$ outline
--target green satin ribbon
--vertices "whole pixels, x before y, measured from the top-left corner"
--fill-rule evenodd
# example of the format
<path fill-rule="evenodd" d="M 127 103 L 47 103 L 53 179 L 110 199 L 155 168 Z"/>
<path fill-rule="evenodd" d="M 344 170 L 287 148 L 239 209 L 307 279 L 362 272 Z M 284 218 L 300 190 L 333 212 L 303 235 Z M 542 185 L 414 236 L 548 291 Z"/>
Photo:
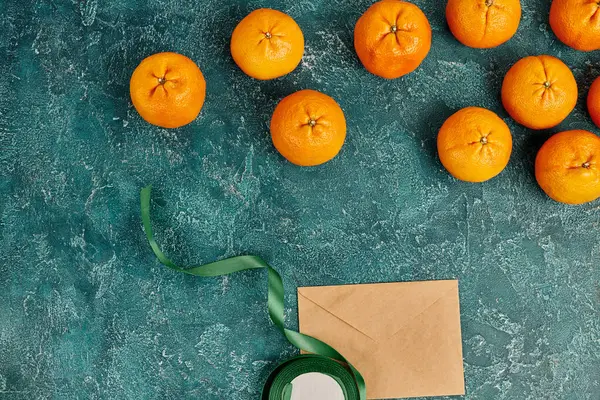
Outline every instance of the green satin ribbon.
<path fill-rule="evenodd" d="M 284 324 L 284 293 L 281 275 L 259 257 L 250 255 L 234 257 L 203 265 L 186 268 L 182 268 L 178 266 L 165 256 L 154 239 L 150 216 L 151 184 L 141 190 L 140 196 L 141 206 L 141 213 L 144 229 L 149 243 L 155 255 L 162 264 L 176 271 L 191 275 L 206 277 L 213 277 L 226 275 L 245 270 L 265 268 L 268 272 L 268 311 L 271 319 L 275 325 L 284 335 L 290 343 L 301 350 L 329 359 L 346 364 L 351 372 L 361 400 L 366 400 L 366 385 L 363 377 L 342 355 L 329 345 L 313 337 L 286 328 Z"/>
<path fill-rule="evenodd" d="M 345 368 L 340 364 L 332 359 L 316 355 L 301 355 L 285 362 L 278 366 L 271 374 L 267 380 L 262 395 L 261 400 L 290 400 L 293 388 L 292 381 L 297 377 L 306 373 L 315 372 L 321 373 L 331 377 L 341 386 L 345 400 L 359 400 L 359 392 L 353 375 Z"/>

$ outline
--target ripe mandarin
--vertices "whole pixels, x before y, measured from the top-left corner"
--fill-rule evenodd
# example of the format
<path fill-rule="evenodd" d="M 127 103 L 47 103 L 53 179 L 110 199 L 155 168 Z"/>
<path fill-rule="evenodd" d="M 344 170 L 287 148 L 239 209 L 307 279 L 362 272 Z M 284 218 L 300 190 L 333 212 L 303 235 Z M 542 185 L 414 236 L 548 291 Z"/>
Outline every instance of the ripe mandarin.
<path fill-rule="evenodd" d="M 437 137 L 437 144 L 438 152 L 441 162 L 451 175 L 460 180 L 472 182 L 481 182 L 491 179 L 500 173 L 508 164 L 512 150 L 512 136 L 506 123 L 493 112 L 479 107 L 468 107 L 458 111 L 447 119 L 442 126 Z"/>
<path fill-rule="evenodd" d="M 357 21 L 354 32 L 354 46 L 360 60 L 366 69 L 373 74 L 388 79 L 398 78 L 415 70 L 427 56 L 431 46 L 431 27 L 424 13 L 414 4 L 398 0 L 383 0 L 372 5 Z"/>
<path fill-rule="evenodd" d="M 580 204 L 592 201 L 600 197 L 600 138 L 592 133 L 581 130 L 573 130 L 556 134 L 546 141 L 537 154 L 535 165 L 535 175 L 540 186 L 548 196 L 556 201 L 569 204 Z"/>
<path fill-rule="evenodd" d="M 206 83 L 200 70 L 194 62 L 185 56 L 176 53 L 166 52 L 152 55 L 143 60 L 133 72 L 130 82 L 130 95 L 134 106 L 143 119 L 152 124 L 166 128 L 176 128 L 192 122 L 199 114 L 205 99 Z"/>
<path fill-rule="evenodd" d="M 578 94 L 577 84 L 571 70 L 560 60 L 552 56 L 543 55 L 526 57 L 520 60 L 510 68 L 504 79 L 501 93 L 503 105 L 514 120 L 531 129 L 545 129 L 553 127 L 559 124 L 569 115 L 576 105 Z"/>
<path fill-rule="evenodd" d="M 237 66 L 248 75 L 259 80 L 267 80 L 276 78 L 286 75 L 295 69 L 301 61 L 304 51 L 304 39 L 303 34 L 299 26 L 291 17 L 284 13 L 276 10 L 263 8 L 253 11 L 238 24 L 232 34 L 230 46 L 232 56 Z"/>
<path fill-rule="evenodd" d="M 520 0 L 449 0 L 446 9 L 446 18 L 451 31 L 458 41 L 467 46 L 475 48 L 491 48 L 501 45 L 514 36 L 519 26 L 521 15 L 521 7 Z"/>
<path fill-rule="evenodd" d="M 600 50 L 600 0 L 553 0 L 550 10 L 550 26 L 557 37 L 565 44 L 575 49 L 583 51 Z"/>
<path fill-rule="evenodd" d="M 270 129 L 274 146 L 285 158 L 294 164 L 302 166 L 314 166 L 327 162 L 336 156 L 342 148 L 346 134 L 346 123 L 343 111 L 334 99 L 322 93 L 312 90 L 301 90 L 284 98 L 276 107 L 271 120 Z"/>
<path fill-rule="evenodd" d="M 590 88 L 588 95 L 587 102 L 588 109 L 591 117 L 594 123 L 600 128 L 600 77 L 598 77 L 593 83 Z"/>

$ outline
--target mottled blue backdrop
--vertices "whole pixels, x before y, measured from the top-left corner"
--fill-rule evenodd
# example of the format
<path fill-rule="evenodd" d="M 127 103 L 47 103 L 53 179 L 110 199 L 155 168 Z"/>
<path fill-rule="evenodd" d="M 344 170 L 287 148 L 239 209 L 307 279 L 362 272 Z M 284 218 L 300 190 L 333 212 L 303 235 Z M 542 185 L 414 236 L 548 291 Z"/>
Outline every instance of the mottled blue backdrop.
<path fill-rule="evenodd" d="M 286 284 L 287 317 L 291 326 L 297 326 L 295 287 L 308 285 L 460 278 L 467 399 L 600 399 L 600 201 L 577 207 L 558 204 L 548 199 L 536 184 L 532 166 L 537 149 L 553 132 L 578 127 L 598 133 L 585 111 L 584 100 L 591 80 L 600 74 L 600 52 L 581 53 L 559 43 L 548 26 L 549 0 L 524 0 L 520 30 L 508 44 L 487 51 L 463 47 L 451 35 L 445 22 L 443 1 L 416 0 L 433 24 L 433 49 L 418 71 L 396 81 L 381 80 L 362 69 L 353 49 L 352 28 L 370 0 L 243 1 L 239 0 L 0 0 L 0 399 L 160 399 L 255 400 L 271 368 L 296 352 L 267 320 L 265 273 L 255 271 L 225 278 L 201 279 L 174 273 L 158 265 L 145 241 L 139 219 L 138 194 L 143 184 L 154 183 L 157 238 L 170 256 L 184 263 L 198 263 L 245 253 L 259 254 L 282 272 Z M 301 168 L 288 163 L 273 149 L 268 132 L 269 117 L 280 98 L 305 87 L 331 94 L 346 112 L 348 139 L 339 157 L 318 168 Z M 184 128 L 169 131 L 148 125 L 138 116 L 129 99 L 128 79 L 143 57 L 159 51 L 179 51 L 196 61 L 207 78 L 207 100 L 199 119 Z M 502 79 L 511 64 L 524 56 L 543 53 L 559 56 L 572 68 L 580 87 L 580 104 L 565 122 L 551 131 L 533 132 L 511 122 L 498 99 Z M 436 155 L 436 133 L 445 119 L 461 107 L 484 106 L 498 113 L 510 125 L 515 141 L 511 163 L 500 176 L 484 184 L 459 183 L 444 171 Z M 307 47 L 300 68 L 284 78 L 261 83 L 246 76 L 233 64 L 228 47 L 230 35 L 237 22 L 252 10 L 265 6 L 279 8 L 294 17 L 304 31 Z"/>

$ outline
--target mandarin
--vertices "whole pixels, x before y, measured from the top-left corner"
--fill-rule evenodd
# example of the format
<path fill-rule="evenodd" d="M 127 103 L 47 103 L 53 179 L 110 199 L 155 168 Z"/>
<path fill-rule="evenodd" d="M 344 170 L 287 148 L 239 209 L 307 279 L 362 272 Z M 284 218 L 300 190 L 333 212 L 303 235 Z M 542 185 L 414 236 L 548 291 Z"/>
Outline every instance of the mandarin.
<path fill-rule="evenodd" d="M 592 201 L 600 197 L 600 138 L 592 133 L 584 130 L 573 130 L 556 134 L 546 141 L 537 154 L 535 165 L 535 175 L 540 186 L 549 197 L 556 201 L 569 204 L 580 204 Z"/>
<path fill-rule="evenodd" d="M 259 80 L 268 80 L 283 76 L 291 72 L 300 64 L 304 51 L 304 39 L 303 34 L 299 26 L 289 15 L 276 10 L 263 8 L 254 11 L 241 20 L 234 30 L 231 39 L 230 48 L 233 59 L 240 69 L 248 75 Z"/>
<path fill-rule="evenodd" d="M 501 94 L 503 105 L 514 120 L 531 129 L 545 129 L 553 127 L 559 124 L 569 115 L 576 105 L 578 94 L 577 84 L 571 71 L 560 59 L 550 56 L 543 55 L 525 57 L 512 66 L 504 78 Z"/>
<path fill-rule="evenodd" d="M 354 35 L 354 46 L 360 60 L 366 69 L 373 74 L 388 79 L 398 78 L 415 70 L 427 56 L 431 46 L 431 27 L 424 13 L 414 4 L 398 0 L 383 0 L 374 4 L 360 17 L 355 26 Z"/>
<path fill-rule="evenodd" d="M 144 59 L 133 72 L 130 82 L 130 95 L 134 106 L 143 119 L 152 124 L 166 128 L 176 128 L 190 123 L 199 115 L 205 99 L 206 84 L 202 73 L 196 64 L 187 57 L 180 54 L 169 52 L 165 52 L 152 55 Z"/>
<path fill-rule="evenodd" d="M 496 47 L 508 41 L 517 31 L 521 17 L 521 7 L 520 0 L 449 0 L 446 9 L 446 18 L 451 31 L 458 41 L 467 46 L 475 48 L 491 48 Z"/>
<path fill-rule="evenodd" d="M 560 41 L 569 46 L 577 50 L 586 51 L 600 50 L 600 0 L 553 0 L 550 10 L 550 25 L 553 31 Z"/>
<path fill-rule="evenodd" d="M 481 107 L 468 107 L 458 111 L 447 119 L 442 126 L 437 137 L 438 154 L 443 165 L 451 175 L 460 180 L 472 182 L 481 182 L 486 181 L 498 175 L 508 164 L 512 150 L 512 135 L 506 123 L 493 112 Z"/>
<path fill-rule="evenodd" d="M 588 109 L 591 117 L 594 123 L 600 128 L 600 77 L 598 77 L 593 83 L 590 88 L 588 95 L 587 102 Z"/>
<path fill-rule="evenodd" d="M 312 90 L 301 90 L 286 97 L 277 105 L 271 119 L 270 129 L 274 146 L 285 158 L 294 164 L 302 166 L 314 166 L 327 162 L 336 156 L 342 148 L 346 135 L 346 123 L 343 111 L 334 99 L 322 93 Z"/>

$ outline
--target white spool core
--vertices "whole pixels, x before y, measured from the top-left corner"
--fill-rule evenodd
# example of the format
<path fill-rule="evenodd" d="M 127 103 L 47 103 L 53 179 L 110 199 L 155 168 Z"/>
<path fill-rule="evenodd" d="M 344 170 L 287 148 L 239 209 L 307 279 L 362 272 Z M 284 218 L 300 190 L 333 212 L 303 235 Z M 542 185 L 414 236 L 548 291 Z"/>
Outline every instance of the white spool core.
<path fill-rule="evenodd" d="M 325 374 L 314 372 L 304 374 L 300 375 L 292 381 L 292 391 L 291 400 L 345 400 L 345 396 L 341 387 L 337 381 L 331 377 Z"/>

